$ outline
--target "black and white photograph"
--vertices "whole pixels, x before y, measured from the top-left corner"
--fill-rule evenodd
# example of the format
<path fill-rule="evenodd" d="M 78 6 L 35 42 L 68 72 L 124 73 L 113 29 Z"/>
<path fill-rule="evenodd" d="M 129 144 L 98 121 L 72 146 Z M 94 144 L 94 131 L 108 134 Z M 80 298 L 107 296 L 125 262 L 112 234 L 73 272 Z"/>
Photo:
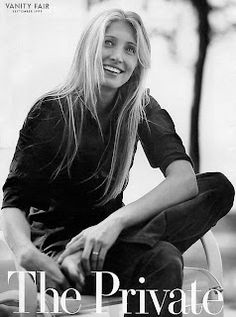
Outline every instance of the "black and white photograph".
<path fill-rule="evenodd" d="M 113 317 L 133 316 L 188 317 L 236 317 L 236 205 L 234 201 L 236 181 L 236 0 L 28 0 L 15 2 L 0 0 L 0 188 L 0 317 L 52 317 L 56 316 Z"/>

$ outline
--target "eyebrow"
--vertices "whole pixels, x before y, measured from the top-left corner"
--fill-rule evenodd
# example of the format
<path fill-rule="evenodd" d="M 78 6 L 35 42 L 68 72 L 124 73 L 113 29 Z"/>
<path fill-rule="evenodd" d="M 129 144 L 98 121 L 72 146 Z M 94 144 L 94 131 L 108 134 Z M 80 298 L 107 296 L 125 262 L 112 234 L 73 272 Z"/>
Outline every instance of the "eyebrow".
<path fill-rule="evenodd" d="M 129 41 L 125 43 L 128 43 L 126 44 L 132 45 L 136 47 L 138 45 L 136 43 Z M 106 34 L 108 35 L 105 34 L 105 37 L 114 38 L 112 39 L 117 39 L 117 37 L 110 35 Z"/>

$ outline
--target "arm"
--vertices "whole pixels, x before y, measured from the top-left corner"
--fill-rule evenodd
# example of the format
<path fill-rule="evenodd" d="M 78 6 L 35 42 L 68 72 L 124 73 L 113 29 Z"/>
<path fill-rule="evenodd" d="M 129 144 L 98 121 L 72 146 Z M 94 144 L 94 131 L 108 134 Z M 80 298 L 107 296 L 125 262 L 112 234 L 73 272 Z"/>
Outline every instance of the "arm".
<path fill-rule="evenodd" d="M 159 167 L 166 176 L 165 180 L 144 196 L 132 203 L 119 209 L 99 224 L 85 230 L 71 240 L 62 256 L 59 260 L 62 260 L 64 256 L 83 249 L 82 261 L 87 273 L 92 269 L 101 269 L 108 249 L 109 249 L 116 240 L 122 230 L 131 226 L 152 218 L 165 209 L 171 206 L 191 198 L 198 193 L 195 175 L 191 165 L 191 161 L 185 151 L 182 141 L 176 132 L 174 124 L 167 111 L 161 108 L 155 100 L 151 97 L 150 102 L 146 109 L 147 120 L 142 121 L 139 126 L 138 135 L 146 155 L 149 161 L 151 166 L 155 168 Z"/>
<path fill-rule="evenodd" d="M 31 241 L 30 236 L 30 227 L 22 211 L 17 208 L 5 208 L 2 213 L 1 221 L 2 227 L 3 232 L 6 240 L 9 246 L 15 255 L 16 259 L 20 266 L 27 270 L 40 271 L 42 270 L 46 272 L 46 287 L 53 287 L 57 289 L 62 292 L 69 287 L 69 285 L 65 277 L 61 271 L 57 263 L 52 259 L 46 255 L 42 253 L 35 247 Z"/>
<path fill-rule="evenodd" d="M 35 248 L 30 238 L 30 227 L 22 211 L 17 208 L 5 208 L 1 214 L 1 221 L 3 233 L 7 243 L 12 251 L 16 257 L 16 258 L 20 265 L 22 262 L 23 253 L 27 253 L 27 250 L 31 250 Z"/>
<path fill-rule="evenodd" d="M 111 215 L 121 224 L 122 228 L 126 228 L 130 226 L 146 220 L 156 215 L 165 209 L 195 196 L 198 192 L 196 177 L 191 164 L 191 160 L 187 154 L 181 139 L 177 133 L 172 119 L 166 110 L 162 109 L 154 98 L 150 95 L 150 102 L 146 109 L 147 121 L 143 121 L 139 126 L 138 134 L 145 153 L 151 166 L 155 168 L 160 167 L 165 177 L 164 181 L 157 186 L 151 191 L 136 201 L 120 209 L 115 215 Z"/>
<path fill-rule="evenodd" d="M 56 262 L 38 250 L 31 241 L 31 232 L 29 224 L 26 218 L 29 212 L 31 206 L 48 206 L 49 200 L 49 179 L 52 167 L 52 163 L 57 150 L 57 142 L 58 134 L 55 133 L 60 117 L 55 104 L 47 101 L 34 105 L 30 111 L 21 130 L 15 153 L 11 165 L 8 177 L 3 187 L 4 194 L 2 215 L 3 229 L 6 240 L 13 252 L 18 263 L 27 270 L 45 270 L 47 277 L 47 284 L 51 286 L 55 286 L 60 289 L 66 284 L 65 278 Z"/>
<path fill-rule="evenodd" d="M 163 210 L 176 204 L 189 199 L 197 195 L 198 191 L 196 179 L 195 175 L 190 163 L 188 161 L 178 160 L 169 165 L 166 170 L 166 177 L 163 182 L 162 182 L 152 190 L 137 200 L 121 208 L 107 218 L 114 219 L 116 223 L 120 225 L 122 230 L 128 227 L 149 219 L 155 216 Z"/>
<path fill-rule="evenodd" d="M 122 230 L 126 228 L 149 219 L 157 215 L 165 209 L 171 206 L 196 196 L 198 192 L 195 175 L 189 162 L 182 160 L 173 162 L 166 168 L 166 177 L 164 181 L 149 192 L 137 200 L 117 210 L 100 223 L 98 225 L 88 228 L 71 240 L 66 249 L 60 257 L 58 262 L 61 262 L 69 255 L 79 250 L 83 250 L 81 261 L 86 274 L 89 274 L 91 270 L 98 270 L 102 269 L 106 254 L 109 249 L 115 242 Z M 99 252 L 98 259 L 96 254 L 93 254 L 94 251 Z"/>

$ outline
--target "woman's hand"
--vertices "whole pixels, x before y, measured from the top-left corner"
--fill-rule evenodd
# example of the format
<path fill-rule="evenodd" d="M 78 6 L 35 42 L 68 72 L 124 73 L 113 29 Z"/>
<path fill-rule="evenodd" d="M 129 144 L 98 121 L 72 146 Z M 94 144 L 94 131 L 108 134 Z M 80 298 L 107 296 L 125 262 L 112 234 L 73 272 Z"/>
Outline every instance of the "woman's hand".
<path fill-rule="evenodd" d="M 67 278 L 73 286 L 74 287 L 81 292 L 85 282 L 85 274 L 82 268 L 81 262 L 82 254 L 82 250 L 76 252 L 65 257 L 61 264 L 61 269 Z"/>
<path fill-rule="evenodd" d="M 21 252 L 21 255 L 18 255 L 18 263 L 24 268 L 28 271 L 32 270 L 35 271 L 44 271 L 46 274 L 46 288 L 51 287 L 57 289 L 61 293 L 70 287 L 70 285 L 64 275 L 60 269 L 59 265 L 53 259 L 37 250 L 36 248 L 31 248 Z"/>
<path fill-rule="evenodd" d="M 79 234 L 72 239 L 67 245 L 65 251 L 61 255 L 58 260 L 60 264 L 67 256 L 76 252 L 82 249 L 82 256 L 81 260 L 82 266 L 86 275 L 88 275 L 94 270 L 102 270 L 105 259 L 107 252 L 117 239 L 122 230 L 122 227 L 119 221 L 114 218 L 109 218 L 109 217 L 100 223 L 94 226 L 88 228 L 84 230 Z"/>

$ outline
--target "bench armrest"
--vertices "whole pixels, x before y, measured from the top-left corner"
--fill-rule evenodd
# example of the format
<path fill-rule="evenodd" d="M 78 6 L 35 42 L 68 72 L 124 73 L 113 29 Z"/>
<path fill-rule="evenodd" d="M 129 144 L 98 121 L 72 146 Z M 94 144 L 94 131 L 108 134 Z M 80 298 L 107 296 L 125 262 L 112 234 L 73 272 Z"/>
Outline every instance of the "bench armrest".
<path fill-rule="evenodd" d="M 203 246 L 205 252 L 208 269 L 211 274 L 218 280 L 220 286 L 222 287 L 223 283 L 223 274 L 222 261 L 219 247 L 217 242 L 211 230 L 210 230 L 201 238 L 201 242 Z"/>

